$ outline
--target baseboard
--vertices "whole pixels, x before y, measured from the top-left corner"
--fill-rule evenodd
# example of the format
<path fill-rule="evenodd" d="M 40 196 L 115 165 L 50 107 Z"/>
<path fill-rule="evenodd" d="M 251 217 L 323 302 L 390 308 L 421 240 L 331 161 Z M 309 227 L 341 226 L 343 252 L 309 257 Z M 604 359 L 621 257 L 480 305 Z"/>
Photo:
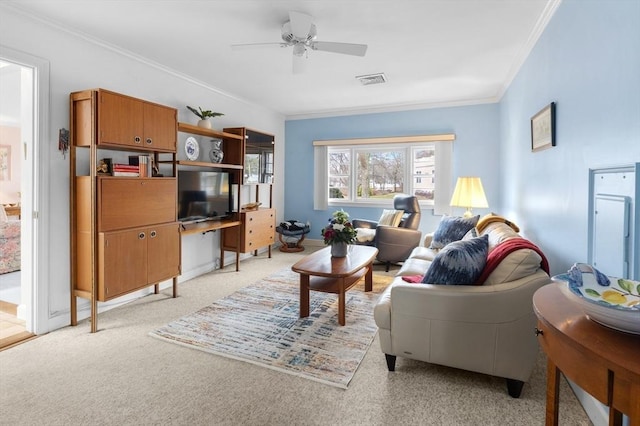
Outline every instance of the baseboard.
<path fill-rule="evenodd" d="M 143 289 L 123 296 L 111 301 L 98 303 L 98 314 L 108 311 L 153 293 L 153 285 Z M 214 261 L 197 268 L 182 273 L 178 278 L 178 294 L 180 284 L 220 268 Z M 53 331 L 70 325 L 70 309 L 63 310 L 51 313 L 48 320 L 49 324 L 48 331 Z M 90 318 L 91 314 L 90 307 L 90 301 L 78 298 L 77 313 L 77 318 L 78 322 Z M 235 253 L 226 253 L 224 258 L 225 262 L 225 268 L 231 268 L 235 261 Z M 172 286 L 172 280 L 168 280 L 160 283 L 160 290 L 170 289 Z M 240 261 L 251 257 L 252 253 L 240 254 Z M 265 252 L 269 249 L 266 247 L 257 251 L 261 254 Z"/>
<path fill-rule="evenodd" d="M 587 415 L 593 424 L 595 426 L 603 426 L 608 424 L 608 416 L 609 418 L 608 408 L 567 378 L 567 380 L 576 397 L 583 407 Z"/>

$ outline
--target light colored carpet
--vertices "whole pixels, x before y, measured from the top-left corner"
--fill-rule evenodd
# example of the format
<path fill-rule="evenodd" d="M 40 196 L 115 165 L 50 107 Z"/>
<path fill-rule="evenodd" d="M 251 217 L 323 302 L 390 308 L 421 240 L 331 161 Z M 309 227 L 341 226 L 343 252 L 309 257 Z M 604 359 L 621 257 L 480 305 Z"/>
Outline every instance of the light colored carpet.
<path fill-rule="evenodd" d="M 91 334 L 85 320 L 76 327 L 66 327 L 0 353 L 0 424 L 9 425 L 359 425 L 543 425 L 545 409 L 545 357 L 541 354 L 531 380 L 525 385 L 520 400 L 508 396 L 502 379 L 399 358 L 395 372 L 389 373 L 376 336 L 347 390 L 340 389 L 239 361 L 173 345 L 148 336 L 148 332 L 210 304 L 274 272 L 291 265 L 311 251 L 308 247 L 304 253 L 274 252 L 272 260 L 263 255 L 241 262 L 241 273 L 231 268 L 205 275 L 180 285 L 180 297 L 172 299 L 168 290 L 101 314 L 99 333 Z M 560 423 L 564 425 L 588 425 L 589 421 L 566 383 L 562 381 L 560 400 Z M 384 266 L 376 266 L 376 273 L 384 274 Z"/>
<path fill-rule="evenodd" d="M 191 348 L 247 362 L 346 389 L 375 336 L 377 329 L 372 313 L 379 294 L 392 281 L 391 277 L 374 275 L 373 291 L 364 292 L 364 277 L 346 296 L 346 326 L 338 324 L 338 308 L 337 295 L 311 291 L 309 317 L 299 318 L 299 275 L 287 267 L 214 303 L 151 332 L 151 336 Z"/>

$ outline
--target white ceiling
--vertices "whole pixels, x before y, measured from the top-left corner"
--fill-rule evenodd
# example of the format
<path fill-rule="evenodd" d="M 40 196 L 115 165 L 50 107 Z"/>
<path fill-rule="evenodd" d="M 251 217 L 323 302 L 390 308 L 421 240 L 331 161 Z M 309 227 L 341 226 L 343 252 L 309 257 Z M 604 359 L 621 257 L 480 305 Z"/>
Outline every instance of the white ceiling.
<path fill-rule="evenodd" d="M 155 0 L 8 0 L 16 8 L 89 38 L 133 54 L 195 79 L 226 94 L 275 110 L 291 118 L 425 107 L 495 102 L 500 98 L 561 0 L 249 0 Z M 280 42 L 280 26 L 287 21 L 290 9 L 312 15 L 317 28 L 318 40 L 368 44 L 365 58 L 317 51 L 309 52 L 305 74 L 292 74 L 292 48 L 269 47 L 246 50 L 232 50 L 230 46 L 239 43 Z M 388 80 L 386 84 L 363 86 L 354 76 L 384 72 Z"/>

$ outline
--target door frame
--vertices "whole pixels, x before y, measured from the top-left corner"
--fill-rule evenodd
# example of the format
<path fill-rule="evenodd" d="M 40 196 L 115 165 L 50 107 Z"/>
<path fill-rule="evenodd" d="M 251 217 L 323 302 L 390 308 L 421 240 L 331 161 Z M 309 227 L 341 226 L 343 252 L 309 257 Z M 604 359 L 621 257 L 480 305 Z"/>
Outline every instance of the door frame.
<path fill-rule="evenodd" d="M 23 175 L 31 182 L 23 182 L 22 185 L 31 184 L 31 191 L 21 196 L 22 212 L 21 227 L 22 257 L 21 290 L 22 298 L 21 302 L 24 306 L 26 330 L 35 334 L 46 334 L 49 330 L 49 218 L 50 207 L 49 202 L 48 179 L 50 169 L 49 152 L 46 143 L 49 139 L 50 71 L 49 62 L 44 59 L 0 45 L 0 59 L 32 70 L 31 88 L 32 100 L 30 111 L 21 107 L 23 113 L 31 113 L 26 124 L 24 118 L 21 119 L 21 136 L 23 140 Z"/>

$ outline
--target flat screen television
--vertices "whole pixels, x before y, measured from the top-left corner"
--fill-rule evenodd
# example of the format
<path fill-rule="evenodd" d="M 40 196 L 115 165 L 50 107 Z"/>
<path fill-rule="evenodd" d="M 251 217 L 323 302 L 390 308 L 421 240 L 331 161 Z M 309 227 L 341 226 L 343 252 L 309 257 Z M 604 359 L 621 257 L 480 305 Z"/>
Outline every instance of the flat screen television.
<path fill-rule="evenodd" d="M 232 178 L 229 172 L 217 171 L 198 171 L 178 170 L 178 220 L 185 222 L 212 220 L 219 220 L 230 216 L 233 210 L 233 204 L 231 188 Z"/>

